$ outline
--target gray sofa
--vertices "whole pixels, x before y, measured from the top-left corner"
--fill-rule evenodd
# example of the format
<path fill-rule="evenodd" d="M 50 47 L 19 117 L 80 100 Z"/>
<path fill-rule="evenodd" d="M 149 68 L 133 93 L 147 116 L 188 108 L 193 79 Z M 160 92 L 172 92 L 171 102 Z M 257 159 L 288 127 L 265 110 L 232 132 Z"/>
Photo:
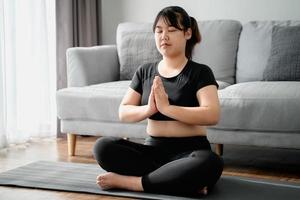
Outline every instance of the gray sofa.
<path fill-rule="evenodd" d="M 214 20 L 210 21 L 199 21 L 199 27 L 203 38 L 201 44 L 196 46 L 192 60 L 209 65 L 212 69 L 219 84 L 219 96 L 222 110 L 220 121 L 216 126 L 208 127 L 208 138 L 210 142 L 216 144 L 218 154 L 222 154 L 223 144 L 254 145 L 258 146 L 300 149 L 300 81 L 263 81 L 265 71 L 270 62 L 273 27 L 278 26 L 289 26 L 300 25 L 300 21 L 254 21 L 243 24 L 233 20 Z M 57 91 L 57 114 L 61 121 L 61 131 L 68 134 L 69 155 L 75 155 L 76 135 L 117 136 L 127 138 L 144 138 L 146 134 L 146 120 L 138 123 L 121 123 L 118 117 L 118 108 L 122 98 L 128 87 L 132 76 L 135 70 L 140 64 L 161 59 L 156 49 L 150 23 L 123 23 L 118 26 L 117 33 L 117 44 L 82 48 L 84 47 L 71 48 L 67 50 L 67 65 L 68 87 Z"/>

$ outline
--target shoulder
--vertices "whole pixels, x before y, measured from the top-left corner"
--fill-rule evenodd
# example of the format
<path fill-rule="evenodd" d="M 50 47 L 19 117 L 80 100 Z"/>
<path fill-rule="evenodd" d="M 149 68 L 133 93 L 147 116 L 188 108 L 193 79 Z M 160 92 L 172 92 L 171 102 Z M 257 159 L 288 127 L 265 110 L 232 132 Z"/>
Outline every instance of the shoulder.
<path fill-rule="evenodd" d="M 212 73 L 212 69 L 208 66 L 204 64 L 199 63 L 191 60 L 189 60 L 190 69 L 192 70 L 193 74 L 197 75 L 201 74 L 204 75 L 208 73 Z"/>
<path fill-rule="evenodd" d="M 218 89 L 218 87 L 219 87 L 214 76 L 213 72 L 209 66 L 192 61 L 190 61 L 191 77 L 191 79 L 195 85 L 196 87 L 196 91 L 197 91 L 203 87 L 207 86 L 208 85 L 216 85 Z"/>

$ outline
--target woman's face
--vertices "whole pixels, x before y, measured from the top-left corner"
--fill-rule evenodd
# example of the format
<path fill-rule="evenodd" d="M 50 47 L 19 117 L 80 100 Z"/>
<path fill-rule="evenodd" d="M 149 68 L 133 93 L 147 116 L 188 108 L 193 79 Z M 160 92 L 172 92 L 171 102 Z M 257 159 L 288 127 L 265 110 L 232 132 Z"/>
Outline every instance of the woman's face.
<path fill-rule="evenodd" d="M 155 38 L 156 46 L 159 51 L 163 56 L 168 57 L 174 57 L 178 56 L 182 54 L 185 55 L 185 53 L 186 41 L 191 38 L 191 29 L 189 29 L 185 32 L 167 24 L 163 18 L 160 18 L 157 23 L 155 29 Z"/>

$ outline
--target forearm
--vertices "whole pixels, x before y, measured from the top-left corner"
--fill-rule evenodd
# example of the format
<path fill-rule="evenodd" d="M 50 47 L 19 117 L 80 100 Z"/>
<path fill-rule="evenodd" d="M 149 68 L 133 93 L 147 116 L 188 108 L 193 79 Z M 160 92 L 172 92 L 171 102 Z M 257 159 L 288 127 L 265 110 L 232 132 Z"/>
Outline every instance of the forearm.
<path fill-rule="evenodd" d="M 149 117 L 147 113 L 147 105 L 142 106 L 128 105 L 121 105 L 119 108 L 119 119 L 123 122 L 138 122 L 143 120 Z"/>
<path fill-rule="evenodd" d="M 169 105 L 161 112 L 165 115 L 171 118 L 175 119 L 184 123 L 195 125 L 216 125 L 219 119 L 219 111 L 216 109 L 211 108 L 207 107 L 183 107 L 179 106 Z"/>

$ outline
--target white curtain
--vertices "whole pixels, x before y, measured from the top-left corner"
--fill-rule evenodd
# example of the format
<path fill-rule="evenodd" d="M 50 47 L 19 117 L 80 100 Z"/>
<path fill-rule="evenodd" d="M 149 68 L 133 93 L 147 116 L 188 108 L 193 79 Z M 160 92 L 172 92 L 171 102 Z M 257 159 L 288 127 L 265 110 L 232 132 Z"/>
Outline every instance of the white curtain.
<path fill-rule="evenodd" d="M 34 138 L 54 137 L 56 134 L 56 104 L 55 100 L 56 84 L 55 40 L 55 0 L 0 0 L 0 149 L 8 146 L 12 144 L 27 142 Z"/>

